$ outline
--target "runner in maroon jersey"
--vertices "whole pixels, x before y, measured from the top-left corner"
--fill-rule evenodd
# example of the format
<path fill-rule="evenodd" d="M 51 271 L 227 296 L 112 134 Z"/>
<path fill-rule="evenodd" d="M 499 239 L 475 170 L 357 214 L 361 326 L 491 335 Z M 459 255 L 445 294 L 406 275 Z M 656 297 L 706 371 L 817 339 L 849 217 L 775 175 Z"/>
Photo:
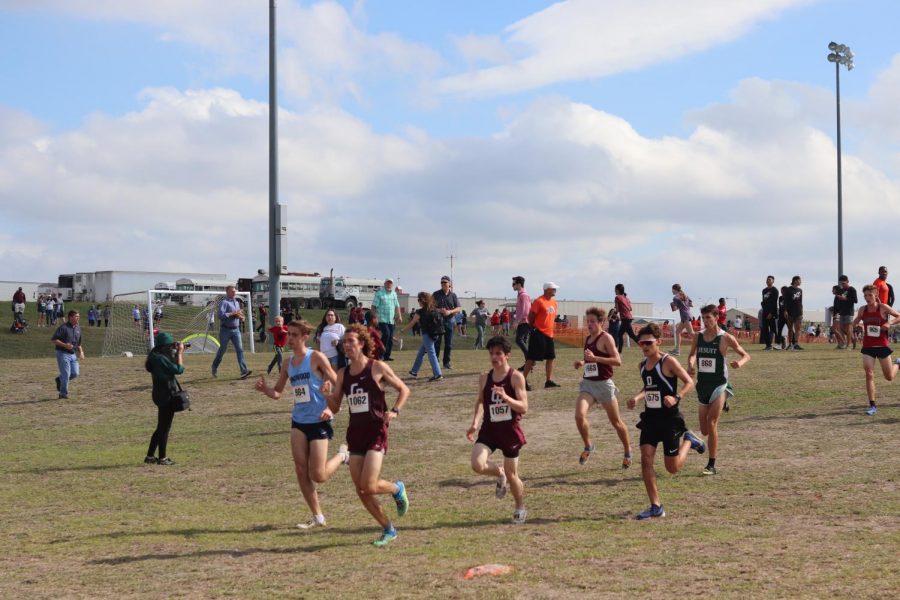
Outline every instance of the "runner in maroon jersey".
<path fill-rule="evenodd" d="M 612 379 L 613 367 L 621 366 L 622 362 L 616 347 L 616 342 L 611 335 L 601 328 L 606 321 L 606 311 L 592 306 L 586 312 L 585 320 L 589 334 L 585 341 L 583 359 L 574 362 L 574 369 L 584 369 L 576 405 L 575 417 L 576 425 L 584 443 L 584 449 L 579 458 L 580 464 L 584 465 L 595 448 L 590 435 L 590 426 L 587 416 L 591 404 L 598 404 L 603 407 L 610 423 L 616 431 L 624 449 L 622 468 L 628 468 L 633 463 L 628 429 L 620 417 L 617 394 L 618 390 Z"/>
<path fill-rule="evenodd" d="M 467 432 L 467 438 L 475 443 L 471 456 L 471 468 L 477 473 L 497 478 L 496 491 L 497 498 L 503 498 L 510 489 L 515 500 L 514 523 L 520 524 L 525 522 L 527 512 L 524 505 L 524 486 L 518 474 L 518 458 L 520 450 L 526 441 L 520 426 L 521 416 L 526 413 L 528 406 L 524 375 L 508 365 L 512 345 L 504 336 L 495 336 L 488 341 L 487 349 L 490 354 L 492 369 L 480 376 L 478 392 L 472 423 Z M 489 460 L 489 456 L 499 448 L 504 456 L 503 468 Z"/>
<path fill-rule="evenodd" d="M 874 374 L 875 360 L 879 361 L 886 381 L 892 381 L 897 375 L 900 363 L 900 358 L 895 362 L 891 361 L 890 356 L 892 352 L 888 344 L 888 331 L 892 325 L 900 324 L 900 314 L 890 306 L 880 303 L 876 286 L 867 284 L 863 289 L 863 294 L 866 304 L 860 308 L 851 329 L 862 323 L 864 330 L 862 350 L 868 400 L 869 404 L 866 414 L 872 416 L 877 413 Z M 894 317 L 892 321 L 887 318 Z"/>
<path fill-rule="evenodd" d="M 409 390 L 385 362 L 372 360 L 373 345 L 365 326 L 353 323 L 347 330 L 343 338 L 344 352 L 349 364 L 340 370 L 335 391 L 328 402 L 332 411 L 335 415 L 340 409 L 342 398 L 346 396 L 350 414 L 347 438 L 350 455 L 349 465 L 352 479 L 358 495 L 364 506 L 383 528 L 383 535 L 373 543 L 377 546 L 385 546 L 397 537 L 397 532 L 378 500 L 376 495 L 391 494 L 396 502 L 398 517 L 406 514 L 409 504 L 405 487 L 402 481 L 398 480 L 394 483 L 379 478 L 388 443 L 388 428 L 391 421 L 399 415 L 409 395 Z M 398 391 L 397 401 L 391 409 L 387 408 L 384 389 L 385 383 Z"/>

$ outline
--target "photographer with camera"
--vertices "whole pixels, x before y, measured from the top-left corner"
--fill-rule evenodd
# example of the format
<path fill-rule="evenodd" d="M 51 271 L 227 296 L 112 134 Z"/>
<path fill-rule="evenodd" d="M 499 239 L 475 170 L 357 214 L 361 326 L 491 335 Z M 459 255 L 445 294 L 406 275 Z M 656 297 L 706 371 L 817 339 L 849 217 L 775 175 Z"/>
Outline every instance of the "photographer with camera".
<path fill-rule="evenodd" d="M 188 345 L 174 341 L 171 335 L 165 332 L 159 332 L 154 339 L 154 347 L 148 355 L 145 365 L 146 370 L 152 374 L 152 399 L 158 410 L 158 420 L 156 429 L 152 435 L 144 464 L 174 465 L 174 461 L 167 457 L 167 441 L 177 407 L 172 403 L 172 393 L 176 386 L 175 376 L 184 373 L 183 354 Z M 155 457 L 158 448 L 159 458 Z"/>

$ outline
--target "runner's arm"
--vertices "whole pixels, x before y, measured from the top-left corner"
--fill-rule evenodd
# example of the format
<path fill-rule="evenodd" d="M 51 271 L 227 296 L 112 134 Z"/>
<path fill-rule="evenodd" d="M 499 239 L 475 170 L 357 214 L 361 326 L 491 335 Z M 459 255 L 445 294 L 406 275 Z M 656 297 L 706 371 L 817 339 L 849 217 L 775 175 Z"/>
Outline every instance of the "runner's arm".
<path fill-rule="evenodd" d="M 397 390 L 398 396 L 396 401 L 389 411 L 388 419 L 392 419 L 397 416 L 405 404 L 410 394 L 410 390 L 406 385 L 393 371 L 390 366 L 381 361 L 375 361 L 373 368 L 373 374 L 377 383 L 379 379 Z"/>
<path fill-rule="evenodd" d="M 466 436 L 469 441 L 475 442 L 475 435 L 479 428 L 482 420 L 483 406 L 481 400 L 481 391 L 485 386 L 487 374 L 481 374 L 479 381 L 478 393 L 476 396 L 474 411 L 472 422 L 467 432 Z"/>
<path fill-rule="evenodd" d="M 515 370 L 512 375 L 511 382 L 516 393 L 517 398 L 513 398 L 503 392 L 502 398 L 516 413 L 525 414 L 528 409 L 528 404 L 527 393 L 525 385 L 525 379 L 521 372 Z"/>
<path fill-rule="evenodd" d="M 338 371 L 336 382 L 332 389 L 331 393 L 326 396 L 327 403 L 329 408 L 333 414 L 337 414 L 340 410 L 343 397 L 343 379 L 347 369 L 347 366 Z"/>
<path fill-rule="evenodd" d="M 694 387 L 694 383 L 692 379 L 681 365 L 675 358 L 670 357 L 670 360 L 666 360 L 663 366 L 663 373 L 669 376 L 676 376 L 682 383 L 682 389 L 680 393 L 682 397 L 687 395 Z M 666 396 L 667 398 L 671 396 Z"/>
<path fill-rule="evenodd" d="M 751 358 L 750 354 L 743 348 L 735 337 L 730 334 L 726 334 L 727 348 L 733 349 L 740 357 L 740 359 L 731 362 L 730 366 L 735 369 L 738 369 L 744 366 Z"/>
<path fill-rule="evenodd" d="M 607 334 L 601 336 L 600 350 L 610 356 L 604 357 L 594 355 L 591 359 L 591 361 L 596 363 L 614 367 L 618 367 L 622 365 L 622 360 L 611 335 Z"/>
<path fill-rule="evenodd" d="M 280 372 L 277 382 L 274 387 L 269 387 L 266 383 L 265 376 L 260 376 L 255 385 L 255 389 L 273 399 L 277 400 L 281 398 L 281 394 L 286 384 L 288 373 L 286 368 Z"/>

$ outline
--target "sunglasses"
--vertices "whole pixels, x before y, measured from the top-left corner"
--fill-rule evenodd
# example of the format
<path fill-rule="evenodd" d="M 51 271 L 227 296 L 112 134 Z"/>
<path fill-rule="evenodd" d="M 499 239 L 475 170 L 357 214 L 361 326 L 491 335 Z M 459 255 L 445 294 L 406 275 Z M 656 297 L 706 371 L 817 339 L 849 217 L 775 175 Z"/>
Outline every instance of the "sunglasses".
<path fill-rule="evenodd" d="M 637 343 L 642 347 L 649 347 L 654 345 L 657 341 L 658 340 L 655 339 L 651 340 L 642 340 Z"/>

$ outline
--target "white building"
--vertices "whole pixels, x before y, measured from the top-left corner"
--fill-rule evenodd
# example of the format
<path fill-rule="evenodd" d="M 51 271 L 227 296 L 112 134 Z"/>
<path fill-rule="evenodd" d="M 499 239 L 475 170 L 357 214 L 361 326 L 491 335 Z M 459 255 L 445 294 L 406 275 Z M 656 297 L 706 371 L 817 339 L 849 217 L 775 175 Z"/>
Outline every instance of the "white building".
<path fill-rule="evenodd" d="M 0 301 L 5 299 L 11 304 L 13 294 L 21 287 L 26 296 L 28 302 L 36 301 L 38 293 L 38 287 L 42 284 L 34 282 L 4 281 L 0 281 Z"/>

